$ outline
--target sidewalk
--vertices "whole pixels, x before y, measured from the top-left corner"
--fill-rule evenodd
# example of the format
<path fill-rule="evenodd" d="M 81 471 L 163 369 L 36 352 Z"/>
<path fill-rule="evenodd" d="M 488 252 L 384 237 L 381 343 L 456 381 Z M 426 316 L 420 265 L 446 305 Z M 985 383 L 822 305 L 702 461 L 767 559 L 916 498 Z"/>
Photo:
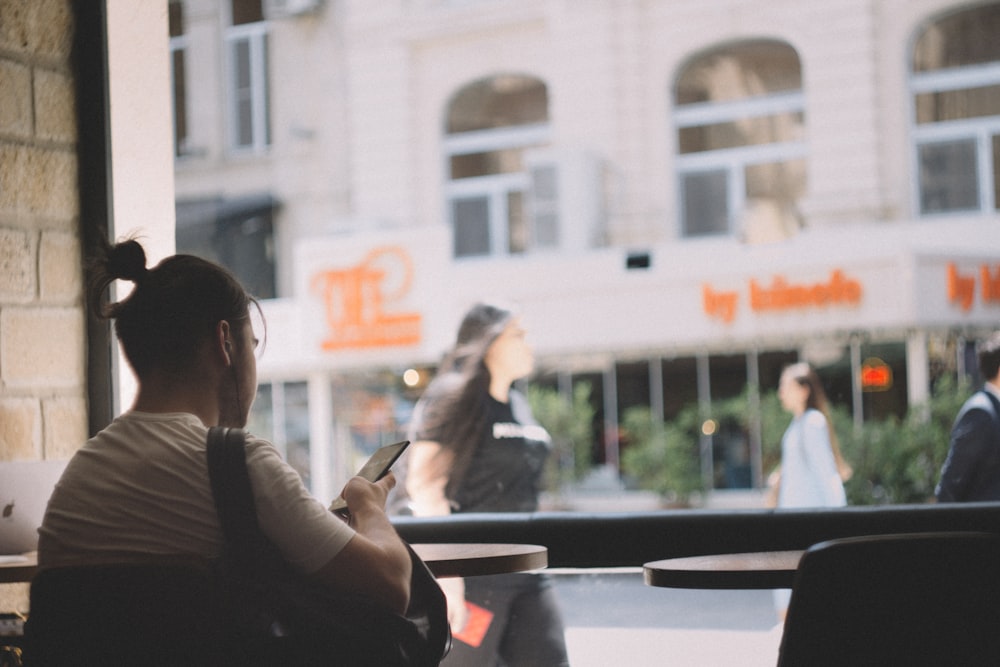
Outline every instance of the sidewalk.
<path fill-rule="evenodd" d="M 640 628 L 577 628 L 568 628 L 566 634 L 570 663 L 574 667 L 607 667 L 613 665 L 624 667 L 769 667 L 776 665 L 781 636 L 779 630 L 759 631 L 676 629 Z"/>
<path fill-rule="evenodd" d="M 594 469 L 587 478 L 556 496 L 545 494 L 542 499 L 542 508 L 584 512 L 626 512 L 665 509 L 663 499 L 655 492 L 626 489 L 613 470 L 604 466 Z M 695 503 L 694 508 L 715 509 L 751 509 L 764 507 L 764 491 L 759 489 L 737 489 L 733 490 L 716 490 L 709 493 L 700 501 Z"/>

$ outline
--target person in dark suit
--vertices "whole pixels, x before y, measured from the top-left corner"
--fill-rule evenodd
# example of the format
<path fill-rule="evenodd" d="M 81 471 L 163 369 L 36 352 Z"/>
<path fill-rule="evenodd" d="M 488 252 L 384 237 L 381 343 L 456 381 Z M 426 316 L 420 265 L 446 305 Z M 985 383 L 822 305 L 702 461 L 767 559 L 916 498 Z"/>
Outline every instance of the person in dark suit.
<path fill-rule="evenodd" d="M 983 388 L 968 399 L 962 407 L 952 428 L 948 454 L 942 468 L 941 475 L 935 494 L 939 502 L 967 502 L 1000 500 L 1000 330 L 978 344 L 977 349 L 979 371 L 985 380 Z"/>

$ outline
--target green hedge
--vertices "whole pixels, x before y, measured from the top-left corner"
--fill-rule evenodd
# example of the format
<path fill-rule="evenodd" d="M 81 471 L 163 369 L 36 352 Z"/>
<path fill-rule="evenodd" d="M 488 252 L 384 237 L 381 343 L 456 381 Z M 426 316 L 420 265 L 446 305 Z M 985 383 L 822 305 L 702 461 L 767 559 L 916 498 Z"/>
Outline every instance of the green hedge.
<path fill-rule="evenodd" d="M 853 477 L 845 485 L 850 505 L 867 505 L 889 503 L 922 503 L 930 501 L 947 451 L 950 430 L 957 411 L 972 392 L 970 385 L 943 378 L 937 382 L 928 404 L 911 406 L 905 417 L 866 422 L 858 428 L 846 408 L 834 407 L 832 417 L 843 454 L 854 470 Z M 654 420 L 648 408 L 631 408 L 624 413 L 622 423 L 625 446 L 622 456 L 622 469 L 640 488 L 657 492 L 670 501 L 684 504 L 704 489 L 698 454 L 700 427 L 707 417 L 719 424 L 750 432 L 753 413 L 760 419 L 762 443 L 762 465 L 765 476 L 779 464 L 781 436 L 792 418 L 782 409 L 775 391 L 760 396 L 759 409 L 752 411 L 749 393 L 745 392 L 741 397 L 711 403 L 709 415 L 702 415 L 697 406 L 690 406 L 669 422 Z"/>

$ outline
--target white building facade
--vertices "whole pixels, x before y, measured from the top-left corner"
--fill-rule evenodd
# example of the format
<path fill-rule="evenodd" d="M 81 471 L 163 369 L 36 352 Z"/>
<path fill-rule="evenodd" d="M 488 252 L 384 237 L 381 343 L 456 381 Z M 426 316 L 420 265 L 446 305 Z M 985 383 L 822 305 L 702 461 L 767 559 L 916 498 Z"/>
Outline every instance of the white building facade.
<path fill-rule="evenodd" d="M 782 364 L 802 357 L 815 363 L 836 399 L 862 419 L 900 411 L 925 399 L 937 372 L 970 373 L 970 343 L 1000 324 L 1000 45 L 1000 3 L 929 0 L 645 0 L 185 0 L 170 3 L 175 106 L 178 249 L 209 254 L 230 265 L 263 300 L 269 340 L 259 365 L 258 427 L 283 443 L 318 495 L 330 495 L 354 465 L 353 453 L 398 435 L 419 387 L 450 343 L 464 310 L 478 299 L 502 299 L 520 307 L 539 361 L 539 380 L 567 390 L 577 381 L 591 382 L 602 428 L 594 461 L 618 465 L 617 425 L 625 408 L 645 404 L 668 419 L 686 404 L 734 396 L 746 386 L 773 390 Z M 741 443 L 705 443 L 709 481 L 718 489 L 760 486 L 759 434 Z M 861 382 L 866 364 L 891 371 L 892 385 L 869 394 Z M 407 368 L 425 373 L 409 391 L 401 379 Z"/>

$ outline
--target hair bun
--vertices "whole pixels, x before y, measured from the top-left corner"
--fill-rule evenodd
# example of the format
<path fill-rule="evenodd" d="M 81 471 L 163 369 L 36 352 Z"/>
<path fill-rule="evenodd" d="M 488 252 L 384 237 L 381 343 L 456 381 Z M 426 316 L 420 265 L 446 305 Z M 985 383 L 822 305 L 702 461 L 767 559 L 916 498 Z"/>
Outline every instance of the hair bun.
<path fill-rule="evenodd" d="M 129 280 L 135 282 L 140 281 L 147 273 L 145 252 L 141 245 L 133 239 L 115 245 L 109 254 L 107 264 L 110 275 L 115 278 Z"/>

